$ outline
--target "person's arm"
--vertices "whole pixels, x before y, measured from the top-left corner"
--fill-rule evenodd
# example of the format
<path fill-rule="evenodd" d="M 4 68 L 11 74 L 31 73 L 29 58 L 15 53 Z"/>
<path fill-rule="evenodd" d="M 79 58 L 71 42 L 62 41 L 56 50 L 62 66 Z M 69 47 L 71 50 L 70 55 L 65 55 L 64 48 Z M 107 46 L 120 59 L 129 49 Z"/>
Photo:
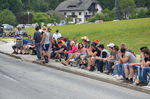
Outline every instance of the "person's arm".
<path fill-rule="evenodd" d="M 46 38 L 46 34 L 44 33 L 43 32 L 41 44 L 42 43 L 43 45 Z"/>
<path fill-rule="evenodd" d="M 145 60 L 143 52 L 141 55 L 141 61 L 142 59 L 141 64 L 141 66 L 142 68 L 146 67 L 150 65 L 150 61 L 149 59 L 146 63 Z"/>
<path fill-rule="evenodd" d="M 128 62 L 129 58 L 129 56 L 125 56 L 124 59 L 121 55 L 121 57 L 119 56 L 120 61 L 123 63 L 124 63 Z"/>
<path fill-rule="evenodd" d="M 77 50 L 75 46 L 73 46 L 71 50 L 65 52 L 68 53 L 73 53 Z"/>

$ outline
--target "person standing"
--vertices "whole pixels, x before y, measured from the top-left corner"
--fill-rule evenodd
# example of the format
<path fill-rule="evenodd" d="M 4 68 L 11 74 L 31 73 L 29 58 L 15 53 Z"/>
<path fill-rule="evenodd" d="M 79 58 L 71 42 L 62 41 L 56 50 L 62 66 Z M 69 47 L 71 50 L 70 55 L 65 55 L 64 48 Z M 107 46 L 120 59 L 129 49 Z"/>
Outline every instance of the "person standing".
<path fill-rule="evenodd" d="M 41 60 L 41 32 L 39 30 L 41 29 L 39 25 L 38 27 L 35 28 L 36 32 L 34 33 L 34 37 L 33 38 L 35 42 L 35 45 L 37 56 L 38 59 L 36 60 Z"/>
<path fill-rule="evenodd" d="M 43 29 L 42 40 L 41 42 L 42 46 L 42 54 L 44 57 L 45 63 L 48 63 L 49 61 L 50 55 L 48 51 L 49 51 L 50 45 L 52 40 L 52 36 L 49 31 L 48 28 L 44 27 Z"/>
<path fill-rule="evenodd" d="M 18 27 L 16 32 L 15 32 L 16 46 L 16 51 L 17 49 L 16 53 L 17 55 L 19 50 L 20 50 L 20 54 L 24 54 L 22 53 L 23 47 L 23 34 L 20 27 Z"/>

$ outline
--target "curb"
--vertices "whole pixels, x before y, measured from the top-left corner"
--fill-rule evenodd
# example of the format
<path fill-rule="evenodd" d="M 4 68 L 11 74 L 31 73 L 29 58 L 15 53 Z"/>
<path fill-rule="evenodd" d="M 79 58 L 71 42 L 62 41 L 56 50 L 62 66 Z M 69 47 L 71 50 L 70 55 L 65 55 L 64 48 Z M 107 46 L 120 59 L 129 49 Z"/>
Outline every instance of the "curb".
<path fill-rule="evenodd" d="M 8 42 L 2 39 L 0 39 L 0 41 L 5 42 L 3 43 L 8 43 Z"/>
<path fill-rule="evenodd" d="M 18 56 L 11 54 L 10 54 L 0 51 L 1 54 L 4 54 L 14 58 L 22 60 L 22 58 Z"/>
<path fill-rule="evenodd" d="M 112 80 L 99 77 L 95 75 L 92 75 L 84 73 L 81 72 L 76 70 L 77 71 L 72 70 L 68 68 L 63 67 L 59 67 L 52 65 L 44 64 L 40 62 L 34 61 L 33 62 L 31 61 L 23 60 L 24 61 L 28 62 L 33 63 L 44 66 L 58 70 L 65 72 L 71 73 L 74 74 L 85 77 L 96 80 L 112 84 L 123 87 L 131 89 L 136 91 L 143 92 L 149 94 L 150 94 L 150 90 L 148 89 L 143 88 L 138 86 L 136 86 L 129 84 L 119 82 Z M 7 55 L 14 58 L 22 60 L 22 57 L 21 59 L 21 57 L 14 55 L 10 54 L 0 51 L 0 53 Z"/>

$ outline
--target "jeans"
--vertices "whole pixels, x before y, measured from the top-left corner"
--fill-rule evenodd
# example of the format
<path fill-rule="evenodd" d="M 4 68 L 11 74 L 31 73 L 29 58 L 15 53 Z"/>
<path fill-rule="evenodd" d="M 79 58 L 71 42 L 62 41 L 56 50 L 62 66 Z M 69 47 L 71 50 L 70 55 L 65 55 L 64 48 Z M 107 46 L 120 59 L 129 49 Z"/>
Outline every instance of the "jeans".
<path fill-rule="evenodd" d="M 97 68 L 98 71 L 103 72 L 103 68 L 104 62 L 100 60 L 96 60 L 96 64 Z"/>
<path fill-rule="evenodd" d="M 124 68 L 124 64 L 122 63 L 115 63 L 116 69 L 116 75 L 121 75 L 125 78 Z"/>
<path fill-rule="evenodd" d="M 40 43 L 36 43 L 35 46 L 36 51 L 37 55 L 37 58 L 40 59 L 41 59 L 41 47 Z"/>
<path fill-rule="evenodd" d="M 74 58 L 76 62 L 78 59 L 80 59 L 80 56 L 85 55 L 87 54 L 85 53 L 80 53 L 79 55 Z"/>
<path fill-rule="evenodd" d="M 114 62 L 107 61 L 106 63 L 107 69 L 108 72 L 111 73 L 113 72 L 112 65 L 113 67 Z"/>
<path fill-rule="evenodd" d="M 141 68 L 141 72 L 139 73 L 141 73 L 140 77 L 141 75 L 140 80 L 140 81 L 144 83 L 148 83 L 147 78 L 148 72 L 150 72 L 150 67 L 144 67 L 146 68 Z"/>

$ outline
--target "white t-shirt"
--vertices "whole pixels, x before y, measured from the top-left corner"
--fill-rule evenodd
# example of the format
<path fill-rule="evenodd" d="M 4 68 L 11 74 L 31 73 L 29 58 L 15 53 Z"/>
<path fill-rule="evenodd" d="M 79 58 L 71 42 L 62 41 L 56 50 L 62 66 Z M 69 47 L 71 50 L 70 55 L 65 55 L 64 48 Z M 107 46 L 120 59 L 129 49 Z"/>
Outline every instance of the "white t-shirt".
<path fill-rule="evenodd" d="M 57 41 L 58 38 L 62 37 L 61 33 L 54 33 L 53 36 L 53 38 Z"/>

